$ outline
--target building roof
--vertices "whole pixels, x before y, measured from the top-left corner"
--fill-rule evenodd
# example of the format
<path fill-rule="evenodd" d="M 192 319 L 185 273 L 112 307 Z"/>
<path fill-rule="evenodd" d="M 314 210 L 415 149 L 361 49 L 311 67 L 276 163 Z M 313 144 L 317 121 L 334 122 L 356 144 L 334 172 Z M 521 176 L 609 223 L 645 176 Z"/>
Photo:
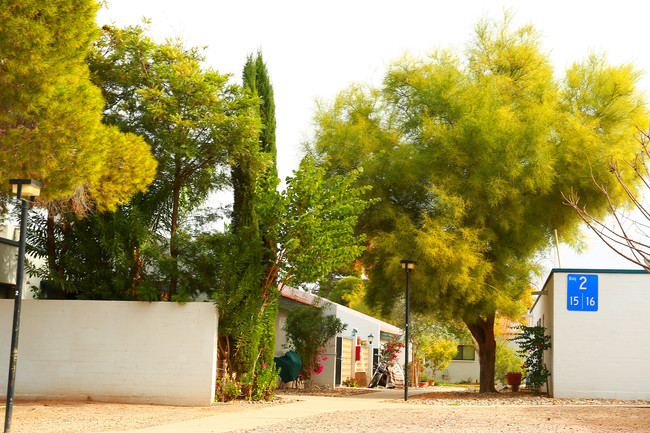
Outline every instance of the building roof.
<path fill-rule="evenodd" d="M 403 331 L 398 327 L 347 307 L 303 290 L 288 286 L 285 286 L 281 291 L 281 297 L 283 298 L 292 300 L 307 305 L 311 305 L 319 308 L 325 305 L 331 305 L 335 306 L 337 310 L 345 311 L 349 314 L 378 324 L 380 328 L 380 331 L 391 334 L 402 335 Z"/>
<path fill-rule="evenodd" d="M 548 284 L 551 278 L 554 273 L 575 273 L 598 274 L 647 274 L 648 272 L 644 269 L 599 269 L 577 268 L 552 268 L 549 274 L 543 285 L 542 292 L 545 291 Z M 537 295 L 537 298 L 534 303 L 528 312 L 532 312 L 536 305 L 541 295 Z"/>

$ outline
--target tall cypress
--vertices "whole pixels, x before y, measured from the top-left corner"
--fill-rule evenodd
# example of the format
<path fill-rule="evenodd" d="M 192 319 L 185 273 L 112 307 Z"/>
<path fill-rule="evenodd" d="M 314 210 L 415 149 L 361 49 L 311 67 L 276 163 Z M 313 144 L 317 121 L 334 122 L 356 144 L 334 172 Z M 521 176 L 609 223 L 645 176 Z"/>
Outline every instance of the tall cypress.
<path fill-rule="evenodd" d="M 249 55 L 243 69 L 243 86 L 260 100 L 259 111 L 262 127 L 259 137 L 259 152 L 265 154 L 270 162 L 264 172 L 260 172 L 255 160 L 240 159 L 232 169 L 232 180 L 234 191 L 234 199 L 232 219 L 232 227 L 234 238 L 246 243 L 243 247 L 248 257 L 257 263 L 249 262 L 247 273 L 260 276 L 255 283 L 247 279 L 249 297 L 260 297 L 260 290 L 265 291 L 267 269 L 273 262 L 274 255 L 271 247 L 273 240 L 262 238 L 259 228 L 259 221 L 254 211 L 255 188 L 259 179 L 266 176 L 277 177 L 277 162 L 275 131 L 276 127 L 273 91 L 261 52 L 258 52 L 256 57 Z M 233 361 L 234 367 L 240 374 L 249 371 L 255 366 L 258 355 L 262 354 L 260 361 L 270 364 L 274 356 L 275 336 L 275 317 L 277 313 L 277 301 L 265 307 L 260 307 L 262 314 L 250 318 L 251 322 L 242 335 L 230 336 L 241 342 L 237 345 L 243 349 Z"/>

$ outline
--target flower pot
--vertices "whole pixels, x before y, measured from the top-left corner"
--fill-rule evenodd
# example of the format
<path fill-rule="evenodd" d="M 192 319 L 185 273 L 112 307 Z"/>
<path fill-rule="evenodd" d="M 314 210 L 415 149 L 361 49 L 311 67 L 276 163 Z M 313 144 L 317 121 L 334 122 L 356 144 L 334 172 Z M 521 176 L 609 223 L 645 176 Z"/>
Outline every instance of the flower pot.
<path fill-rule="evenodd" d="M 520 373 L 509 372 L 506 376 L 508 385 L 512 387 L 512 392 L 517 392 L 521 383 L 522 374 Z"/>
<path fill-rule="evenodd" d="M 424 387 L 426 384 L 426 382 L 419 382 L 419 387 Z"/>
<path fill-rule="evenodd" d="M 429 381 L 428 384 L 430 386 L 434 386 L 435 382 L 433 381 Z"/>

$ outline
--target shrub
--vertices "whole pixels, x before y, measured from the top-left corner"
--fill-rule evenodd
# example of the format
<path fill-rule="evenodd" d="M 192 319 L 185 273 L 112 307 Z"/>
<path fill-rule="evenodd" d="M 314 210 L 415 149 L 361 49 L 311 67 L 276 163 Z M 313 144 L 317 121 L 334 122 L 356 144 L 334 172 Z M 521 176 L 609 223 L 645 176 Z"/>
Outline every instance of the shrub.
<path fill-rule="evenodd" d="M 544 350 L 549 349 L 551 345 L 550 341 L 551 337 L 545 334 L 545 328 L 541 326 L 535 326 L 531 327 L 522 325 L 518 327 L 522 332 L 514 337 L 512 340 L 518 343 L 520 347 L 518 353 L 526 358 L 522 367 L 526 374 L 526 383 L 529 388 L 538 393 L 542 385 L 546 383 L 550 373 L 543 361 Z"/>
<path fill-rule="evenodd" d="M 352 378 L 348 377 L 341 383 L 345 386 L 348 387 L 355 388 L 359 387 L 359 384 L 356 378 Z"/>
<path fill-rule="evenodd" d="M 262 364 L 260 368 L 259 368 L 255 377 L 254 385 L 251 399 L 256 401 L 260 400 L 271 401 L 275 395 L 279 378 L 279 369 L 273 365 Z"/>
<path fill-rule="evenodd" d="M 226 378 L 222 379 L 217 379 L 216 384 L 215 400 L 223 402 L 231 401 L 235 399 L 240 395 L 241 391 L 241 384 L 237 382 L 234 378 Z"/>

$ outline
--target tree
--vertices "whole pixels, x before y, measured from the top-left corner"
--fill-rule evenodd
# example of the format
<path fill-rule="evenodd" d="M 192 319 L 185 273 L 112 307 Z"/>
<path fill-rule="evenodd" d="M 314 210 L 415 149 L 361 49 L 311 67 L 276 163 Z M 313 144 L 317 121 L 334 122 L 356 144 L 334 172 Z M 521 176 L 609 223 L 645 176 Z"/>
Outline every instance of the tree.
<path fill-rule="evenodd" d="M 593 56 L 570 67 L 563 82 L 557 82 L 534 29 L 531 25 L 512 30 L 508 14 L 503 22 L 483 21 L 476 26 L 474 37 L 462 61 L 450 51 L 439 51 L 426 60 L 403 58 L 391 66 L 380 89 L 352 88 L 338 96 L 331 105 L 322 104 L 316 114 L 317 129 L 309 150 L 314 156 L 331 160 L 331 174 L 343 173 L 360 163 L 367 165 L 359 184 L 373 186 L 370 196 L 382 198 L 363 215 L 357 228 L 368 236 L 368 249 L 362 258 L 369 279 L 368 300 L 371 305 L 380 305 L 388 311 L 402 294 L 403 278 L 399 260 L 407 258 L 419 262 L 412 276 L 412 306 L 418 310 L 436 314 L 440 319 L 462 319 L 479 345 L 481 392 L 493 391 L 496 347 L 493 327 L 497 313 L 514 318 L 522 313 L 536 254 L 551 246 L 552 232 L 557 228 L 566 242 L 575 242 L 579 220 L 562 202 L 560 192 L 572 184 L 601 212 L 608 205 L 590 181 L 591 173 L 584 154 L 591 155 L 593 171 L 600 175 L 608 169 L 602 163 L 611 157 L 619 159 L 634 155 L 633 131 L 648 124 L 648 112 L 636 84 L 639 76 L 630 65 L 609 66 L 603 57 Z"/>
<path fill-rule="evenodd" d="M 286 333 L 288 343 L 294 351 L 300 355 L 303 365 L 302 376 L 308 378 L 308 386 L 311 388 L 313 374 L 320 374 L 322 367 L 320 360 L 322 350 L 329 341 L 347 327 L 338 317 L 325 314 L 320 308 L 312 306 L 300 306 L 289 311 L 286 322 L 283 329 Z"/>
<path fill-rule="evenodd" d="M 104 25 L 102 35 L 88 59 L 94 81 L 101 87 L 107 102 L 105 121 L 125 131 L 142 135 L 151 146 L 158 163 L 158 171 L 149 192 L 145 194 L 137 205 L 140 212 L 146 215 L 146 223 L 154 232 L 165 236 L 169 253 L 158 262 L 160 274 L 164 275 L 162 297 L 171 300 L 177 297 L 179 278 L 180 234 L 181 223 L 190 213 L 206 201 L 209 193 L 227 186 L 229 169 L 235 160 L 246 160 L 253 164 L 259 162 L 258 137 L 260 126 L 256 100 L 243 92 L 239 86 L 228 84 L 228 77 L 202 65 L 203 59 L 198 48 L 187 48 L 178 40 L 169 40 L 163 44 L 157 44 L 147 37 L 142 27 L 128 27 L 124 29 Z"/>
<path fill-rule="evenodd" d="M 277 241 L 262 236 L 260 232 L 259 219 L 254 207 L 256 185 L 260 182 L 262 177 L 277 178 L 275 135 L 275 110 L 273 92 L 266 66 L 260 51 L 255 60 L 250 54 L 243 70 L 243 87 L 259 100 L 259 113 L 262 129 L 259 135 L 259 152 L 254 156 L 264 158 L 265 165 L 260 165 L 258 158 L 241 157 L 237 158 L 232 168 L 232 181 L 234 196 L 231 229 L 233 234 L 242 244 L 242 248 L 251 250 L 243 255 L 254 260 L 240 269 L 245 273 L 258 275 L 256 279 L 246 280 L 249 285 L 249 297 L 256 298 L 266 291 L 263 284 L 270 284 L 275 291 L 276 282 L 264 280 L 264 276 L 273 262 L 273 252 L 272 247 Z M 275 318 L 277 314 L 277 305 L 273 304 L 264 308 L 261 318 L 256 314 L 249 316 L 251 323 L 247 324 L 247 329 L 255 329 L 244 345 L 249 359 L 241 359 L 239 367 L 241 372 L 243 366 L 249 369 L 255 365 L 255 360 L 261 351 L 264 362 L 271 365 L 275 352 Z"/>
<path fill-rule="evenodd" d="M 647 133 L 641 131 L 639 141 L 639 149 L 633 160 L 620 162 L 612 160 L 609 163 L 609 171 L 614 177 L 616 182 L 624 191 L 629 200 L 628 204 L 620 202 L 615 195 L 616 191 L 611 189 L 606 181 L 601 181 L 592 176 L 593 183 L 601 192 L 607 201 L 607 208 L 608 214 L 611 218 L 611 223 L 607 223 L 603 218 L 592 214 L 587 204 L 580 205 L 580 197 L 577 192 L 572 189 L 568 192 L 562 194 L 566 205 L 571 206 L 586 224 L 607 246 L 626 259 L 650 272 L 650 246 L 647 241 L 648 235 L 646 231 L 650 217 L 650 209 L 646 206 L 644 196 L 650 188 L 650 174 L 647 163 L 650 158 L 650 151 L 648 144 L 650 137 Z M 625 172 L 628 168 L 637 177 L 633 183 L 626 180 Z M 635 220 L 629 215 L 632 209 L 636 209 L 637 217 L 642 221 Z M 638 192 L 635 186 L 639 183 L 643 186 L 643 190 Z"/>
<path fill-rule="evenodd" d="M 267 309 L 274 308 L 284 286 L 316 281 L 334 269 L 357 258 L 363 250 L 364 236 L 353 233 L 358 217 L 372 202 L 360 197 L 368 188 L 353 185 L 361 171 L 356 170 L 340 176 L 325 178 L 326 167 L 317 167 L 311 157 L 305 157 L 294 175 L 286 180 L 287 188 L 283 191 L 277 191 L 278 180 L 267 176 L 258 181 L 254 203 L 254 214 L 259 217 L 260 237 L 277 240 L 272 246 L 273 260 L 270 266 L 264 267 L 250 265 L 262 263 L 261 249 L 249 248 L 245 233 L 233 231 L 229 226 L 225 233 L 205 233 L 198 235 L 187 255 L 187 280 L 191 286 L 213 291 L 220 313 L 220 326 L 219 359 L 228 361 L 224 369 L 242 374 L 253 370 L 261 354 L 260 340 L 265 318 Z M 257 289 L 252 294 L 251 287 Z"/>
<path fill-rule="evenodd" d="M 236 162 L 232 170 L 232 179 L 234 195 L 232 224 L 235 229 L 239 227 L 246 227 L 256 223 L 253 213 L 252 204 L 257 178 L 263 174 L 273 177 L 277 177 L 277 155 L 275 133 L 276 126 L 275 117 L 275 108 L 273 91 L 266 65 L 263 60 L 262 53 L 258 52 L 257 56 L 254 60 L 252 55 L 248 56 L 243 72 L 243 87 L 250 91 L 252 95 L 259 98 L 259 111 L 262 128 L 259 137 L 259 150 L 267 159 L 268 166 L 260 170 L 259 163 L 253 164 L 245 159 L 241 159 Z"/>
<path fill-rule="evenodd" d="M 4 2 L 0 11 L 0 153 L 4 162 L 0 168 L 1 178 L 33 178 L 45 183 L 40 200 L 48 203 L 50 209 L 67 209 L 82 214 L 92 209 L 114 209 L 117 205 L 127 202 L 134 193 L 145 190 L 155 174 L 156 164 L 151 155 L 149 146 L 139 137 L 102 123 L 103 100 L 99 89 L 90 81 L 88 68 L 84 59 L 99 31 L 94 22 L 98 4 L 90 0 L 73 1 L 57 0 L 51 2 L 10 0 Z M 8 184 L 2 183 L 0 191 L 8 192 Z"/>

